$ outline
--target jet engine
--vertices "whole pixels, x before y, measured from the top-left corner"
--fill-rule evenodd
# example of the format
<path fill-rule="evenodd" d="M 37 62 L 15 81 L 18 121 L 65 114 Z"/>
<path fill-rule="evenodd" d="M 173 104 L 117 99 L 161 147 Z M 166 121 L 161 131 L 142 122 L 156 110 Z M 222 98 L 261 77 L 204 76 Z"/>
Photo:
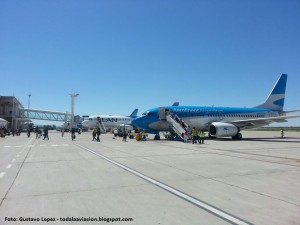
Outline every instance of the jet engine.
<path fill-rule="evenodd" d="M 211 136 L 220 137 L 232 137 L 237 135 L 239 131 L 239 128 L 234 125 L 227 123 L 218 122 L 214 122 L 210 125 L 209 129 L 209 133 Z"/>

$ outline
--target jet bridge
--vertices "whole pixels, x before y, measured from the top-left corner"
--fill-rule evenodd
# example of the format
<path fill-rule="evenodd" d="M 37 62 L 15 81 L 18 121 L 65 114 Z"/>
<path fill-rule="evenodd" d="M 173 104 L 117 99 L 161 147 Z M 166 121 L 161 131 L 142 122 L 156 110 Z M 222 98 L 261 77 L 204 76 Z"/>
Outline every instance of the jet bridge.
<path fill-rule="evenodd" d="M 21 109 L 20 112 L 22 118 L 33 119 L 42 120 L 46 120 L 62 122 L 71 122 L 72 116 L 72 114 L 71 113 L 63 112 L 50 111 L 33 109 Z"/>

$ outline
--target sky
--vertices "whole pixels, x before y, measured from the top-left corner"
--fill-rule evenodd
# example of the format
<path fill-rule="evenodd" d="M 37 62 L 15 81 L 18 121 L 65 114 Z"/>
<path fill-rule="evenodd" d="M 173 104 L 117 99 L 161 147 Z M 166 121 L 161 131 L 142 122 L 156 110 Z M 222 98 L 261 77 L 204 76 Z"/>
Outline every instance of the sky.
<path fill-rule="evenodd" d="M 111 114 L 129 115 L 135 108 L 139 108 L 139 115 L 148 108 L 169 105 L 178 100 L 181 105 L 252 107 L 263 103 L 281 74 L 285 72 L 288 76 L 285 104 L 285 110 L 300 109 L 299 93 L 300 77 L 300 0 L 294 0 L 150 0 L 25 0 L 0 0 L 0 76 L 1 82 L 0 95 L 15 95 L 23 105 L 27 109 L 30 95 L 30 108 L 66 112 L 71 112 L 70 93 L 80 93 L 75 100 L 75 114 L 80 115 Z M 285 124 L 292 126 L 300 126 L 300 118 Z"/>

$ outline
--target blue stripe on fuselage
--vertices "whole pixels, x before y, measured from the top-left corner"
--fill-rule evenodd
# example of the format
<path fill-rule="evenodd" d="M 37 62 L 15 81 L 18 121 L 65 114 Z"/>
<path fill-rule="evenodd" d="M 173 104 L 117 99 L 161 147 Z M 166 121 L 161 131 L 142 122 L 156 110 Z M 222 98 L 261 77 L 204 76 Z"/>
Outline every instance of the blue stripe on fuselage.
<path fill-rule="evenodd" d="M 214 116 L 230 114 L 241 114 L 252 113 L 250 114 L 257 113 L 263 113 L 272 112 L 272 110 L 260 108 L 241 108 L 221 107 L 209 107 L 189 106 L 179 106 L 175 107 L 171 106 L 164 107 L 171 111 L 175 114 L 182 118 L 186 117 L 201 116 L 209 116 L 207 115 Z M 147 111 L 148 112 L 153 112 L 156 116 L 157 114 L 158 108 L 154 108 Z"/>

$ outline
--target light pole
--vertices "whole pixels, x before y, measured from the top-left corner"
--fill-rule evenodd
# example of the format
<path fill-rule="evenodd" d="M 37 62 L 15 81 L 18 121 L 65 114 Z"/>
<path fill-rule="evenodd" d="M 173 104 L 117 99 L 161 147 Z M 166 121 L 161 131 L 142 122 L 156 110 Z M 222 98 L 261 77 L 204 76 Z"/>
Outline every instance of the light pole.
<path fill-rule="evenodd" d="M 30 101 L 31 93 L 29 93 L 28 96 L 28 110 L 30 107 Z M 29 112 L 27 110 L 27 117 L 29 117 Z"/>
<path fill-rule="evenodd" d="M 31 94 L 28 94 L 28 110 L 30 107 L 30 100 Z"/>
<path fill-rule="evenodd" d="M 73 128 L 74 124 L 74 98 L 79 96 L 79 94 L 77 93 L 75 94 L 70 94 L 71 98 L 71 120 L 70 129 Z"/>

